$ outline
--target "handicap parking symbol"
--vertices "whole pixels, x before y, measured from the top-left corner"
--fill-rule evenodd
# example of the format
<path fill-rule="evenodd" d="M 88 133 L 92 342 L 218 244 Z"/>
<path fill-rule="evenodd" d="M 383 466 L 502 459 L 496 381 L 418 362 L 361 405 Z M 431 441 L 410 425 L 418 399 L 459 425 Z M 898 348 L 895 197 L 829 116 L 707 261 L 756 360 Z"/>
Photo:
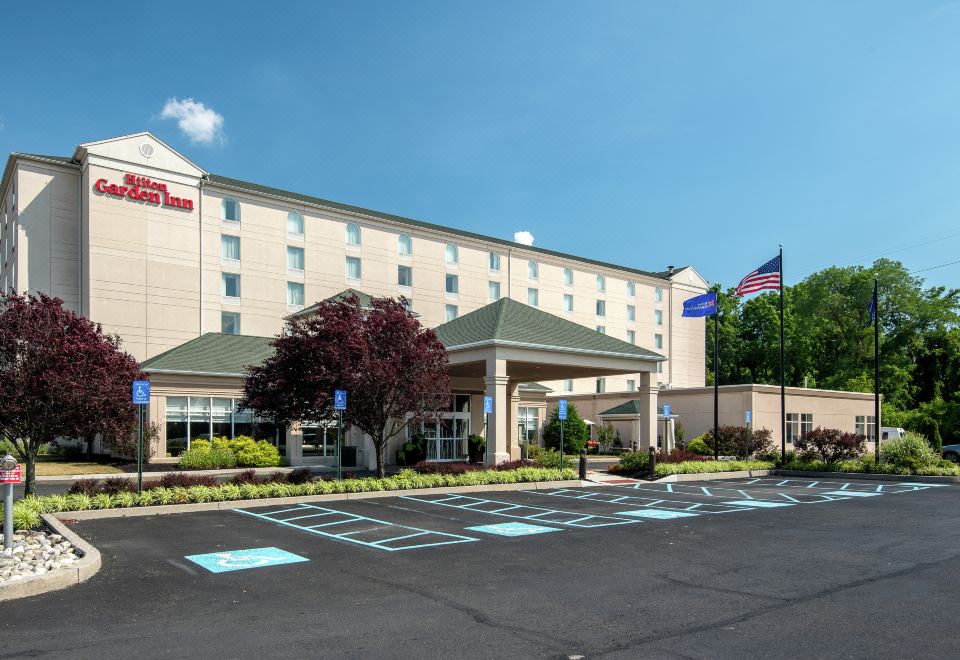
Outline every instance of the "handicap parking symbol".
<path fill-rule="evenodd" d="M 184 558 L 214 573 L 219 573 L 277 565 L 309 561 L 308 559 L 274 547 L 226 551 L 187 556 Z"/>

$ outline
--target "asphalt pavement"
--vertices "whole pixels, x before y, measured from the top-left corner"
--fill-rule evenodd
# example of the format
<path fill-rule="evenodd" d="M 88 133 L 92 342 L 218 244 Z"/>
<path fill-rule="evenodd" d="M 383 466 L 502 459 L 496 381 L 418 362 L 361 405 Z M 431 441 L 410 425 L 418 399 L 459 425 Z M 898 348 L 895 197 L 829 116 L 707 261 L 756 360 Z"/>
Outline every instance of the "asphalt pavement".
<path fill-rule="evenodd" d="M 640 483 L 581 489 L 397 497 L 136 518 L 90 520 L 72 526 L 102 551 L 104 568 L 87 583 L 58 592 L 2 605 L 0 658 L 31 657 L 84 658 L 219 656 L 223 657 L 470 658 L 956 658 L 960 638 L 954 614 L 960 582 L 955 568 L 960 551 L 960 487 L 953 485 L 763 478 L 681 484 Z"/>

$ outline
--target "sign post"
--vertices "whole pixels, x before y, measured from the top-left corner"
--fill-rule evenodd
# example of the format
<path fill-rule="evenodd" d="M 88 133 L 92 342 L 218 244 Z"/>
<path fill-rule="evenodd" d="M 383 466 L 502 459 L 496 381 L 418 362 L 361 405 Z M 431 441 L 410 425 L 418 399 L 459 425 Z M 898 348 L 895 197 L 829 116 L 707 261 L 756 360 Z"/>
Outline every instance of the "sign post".
<path fill-rule="evenodd" d="M 669 426 L 670 404 L 664 404 L 663 406 L 664 424 L 665 422 L 664 431 L 664 441 L 663 439 L 664 457 L 668 454 L 670 449 Z"/>
<path fill-rule="evenodd" d="M 334 408 L 338 413 L 338 437 L 336 454 L 337 456 L 337 476 L 338 480 L 342 480 L 342 468 L 341 447 L 343 440 L 342 436 L 343 430 L 343 412 L 347 407 L 347 392 L 344 390 L 335 390 L 334 395 Z"/>
<path fill-rule="evenodd" d="M 484 396 L 483 409 L 485 419 L 484 422 L 484 456 L 483 461 L 485 468 L 488 462 L 488 437 L 489 415 L 493 413 L 493 396 Z"/>
<path fill-rule="evenodd" d="M 567 418 L 568 412 L 568 402 L 564 399 L 558 400 L 558 417 L 560 421 L 560 445 L 559 450 L 560 454 L 559 469 L 563 471 L 564 439 L 563 441 L 564 422 Z"/>
<path fill-rule="evenodd" d="M 21 467 L 12 455 L 6 454 L 0 461 L 0 481 L 4 486 L 3 540 L 5 548 L 11 548 L 13 544 L 13 484 L 21 482 Z"/>
<path fill-rule="evenodd" d="M 135 380 L 132 384 L 132 403 L 137 406 L 138 428 L 137 464 L 138 478 L 138 493 L 142 491 L 143 476 L 142 471 L 143 441 L 143 407 L 149 404 L 150 396 L 150 382 L 143 380 Z"/>
<path fill-rule="evenodd" d="M 745 421 L 747 433 L 746 434 L 745 461 L 749 459 L 749 453 L 751 437 L 751 433 L 750 429 L 751 425 L 751 412 L 749 409 L 745 411 Z"/>

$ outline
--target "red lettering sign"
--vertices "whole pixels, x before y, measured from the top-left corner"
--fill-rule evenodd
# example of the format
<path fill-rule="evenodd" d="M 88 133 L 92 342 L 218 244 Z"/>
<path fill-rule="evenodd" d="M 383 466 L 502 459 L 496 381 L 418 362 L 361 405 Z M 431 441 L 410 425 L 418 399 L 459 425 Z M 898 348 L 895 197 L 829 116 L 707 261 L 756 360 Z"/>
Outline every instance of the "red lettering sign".
<path fill-rule="evenodd" d="M 13 470 L 0 470 L 0 484 L 12 483 L 15 484 L 22 482 L 21 466 L 17 465 Z"/>
<path fill-rule="evenodd" d="M 125 186 L 111 183 L 105 178 L 98 179 L 94 185 L 94 189 L 102 194 L 126 198 L 133 201 L 142 202 L 192 211 L 194 207 L 193 200 L 170 195 L 166 183 L 155 181 L 147 177 L 143 177 L 127 173 L 124 177 Z"/>

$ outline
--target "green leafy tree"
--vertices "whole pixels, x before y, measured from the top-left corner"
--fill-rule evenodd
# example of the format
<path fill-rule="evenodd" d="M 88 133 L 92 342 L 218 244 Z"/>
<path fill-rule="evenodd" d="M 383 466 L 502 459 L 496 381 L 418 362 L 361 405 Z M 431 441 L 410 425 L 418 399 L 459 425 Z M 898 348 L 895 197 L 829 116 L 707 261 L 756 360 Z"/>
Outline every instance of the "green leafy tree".
<path fill-rule="evenodd" d="M 585 421 L 580 417 L 576 408 L 573 404 L 568 404 L 568 417 L 563 423 L 563 451 L 567 454 L 579 454 L 580 450 L 584 448 L 589 438 L 589 428 Z M 559 410 L 556 406 L 551 413 L 550 420 L 544 428 L 543 435 L 546 447 L 556 449 L 560 448 L 560 427 Z"/>

